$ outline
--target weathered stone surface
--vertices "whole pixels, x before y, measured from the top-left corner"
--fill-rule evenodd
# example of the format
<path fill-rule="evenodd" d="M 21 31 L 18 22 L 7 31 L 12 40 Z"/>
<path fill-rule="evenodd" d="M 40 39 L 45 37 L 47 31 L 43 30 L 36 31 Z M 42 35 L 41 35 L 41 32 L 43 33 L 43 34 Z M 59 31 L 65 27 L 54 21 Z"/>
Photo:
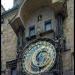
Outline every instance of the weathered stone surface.
<path fill-rule="evenodd" d="M 1 32 L 2 30 L 1 39 L 1 68 L 2 66 L 1 70 L 3 71 L 2 74 L 3 75 L 9 75 L 7 74 L 6 73 L 6 62 L 11 61 L 15 59 L 16 59 L 16 49 L 17 43 L 17 39 L 16 35 L 10 25 L 11 24 L 7 24 L 9 23 L 8 20 L 8 19 L 13 17 L 15 15 L 11 14 L 13 15 L 9 17 L 4 17 L 4 22 L 1 26 Z"/>
<path fill-rule="evenodd" d="M 68 0 L 67 3 L 67 11 L 68 15 L 65 20 L 64 23 L 64 32 L 66 39 L 66 45 L 67 49 L 71 49 L 72 53 L 74 50 L 74 0 Z"/>
<path fill-rule="evenodd" d="M 11 26 L 10 25 L 8 20 L 10 20 L 15 16 L 16 12 L 16 10 L 14 13 L 7 15 L 9 16 L 4 16 L 4 22 L 1 26 L 1 32 L 2 30 L 1 39 L 1 59 L 2 65 L 1 63 L 2 68 L 1 69 L 2 71 L 6 70 L 6 74 L 4 75 L 8 75 L 7 72 L 8 74 L 6 67 L 6 62 L 11 61 L 16 59 L 17 42 L 17 38 L 16 35 L 13 30 Z M 73 71 L 71 70 L 73 66 L 73 62 L 75 61 L 72 61 L 72 54 L 74 51 L 74 0 L 67 0 L 67 11 L 68 15 L 65 19 L 63 25 L 64 30 L 64 34 L 66 38 L 66 48 L 70 50 L 70 51 L 65 52 L 62 54 L 63 66 L 63 75 L 72 75 L 73 73 Z M 41 28 L 39 26 L 38 28 L 40 28 L 38 32 L 42 32 L 44 31 L 44 27 L 43 27 L 40 25 L 44 24 L 41 22 L 37 23 L 37 19 L 36 16 L 37 16 L 41 13 L 40 9 L 39 11 L 32 15 L 31 19 L 28 21 L 30 22 L 25 25 L 26 28 L 25 37 L 28 37 L 29 33 L 28 28 L 29 26 L 26 25 L 31 25 L 35 24 L 40 26 L 42 27 Z M 42 12 L 44 15 L 48 15 L 46 16 L 45 16 L 43 21 L 45 21 L 47 19 L 52 19 L 53 26 L 52 29 L 53 27 L 56 32 L 56 26 L 55 28 L 56 23 L 56 19 L 55 19 L 53 11 L 51 14 L 51 11 L 45 9 L 44 11 L 42 8 Z M 45 37 L 51 37 L 50 35 L 48 36 L 48 33 L 47 36 L 43 36 Z M 53 0 L 55 2 L 59 0 Z M 37 29 L 38 31 L 37 26 L 36 29 L 36 31 Z M 51 18 L 49 17 L 52 16 Z M 44 12 L 45 10 L 45 14 Z M 49 16 L 48 14 L 49 12 Z"/>
<path fill-rule="evenodd" d="M 65 70 L 67 70 L 71 69 L 71 52 L 69 51 L 62 54 L 63 65 L 63 69 Z"/>

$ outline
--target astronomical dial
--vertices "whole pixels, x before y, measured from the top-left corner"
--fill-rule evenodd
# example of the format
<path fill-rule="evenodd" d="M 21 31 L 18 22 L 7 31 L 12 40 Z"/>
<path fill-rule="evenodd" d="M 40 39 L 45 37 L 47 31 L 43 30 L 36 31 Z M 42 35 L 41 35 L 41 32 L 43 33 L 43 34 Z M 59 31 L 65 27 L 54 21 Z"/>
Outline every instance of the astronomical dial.
<path fill-rule="evenodd" d="M 49 70 L 53 67 L 56 57 L 56 51 L 54 45 L 51 44 L 51 43 L 44 41 L 41 41 L 37 42 L 29 46 L 25 52 L 23 54 L 23 60 L 22 64 L 23 68 L 23 71 L 26 72 L 31 75 L 32 74 L 37 74 L 45 72 Z"/>

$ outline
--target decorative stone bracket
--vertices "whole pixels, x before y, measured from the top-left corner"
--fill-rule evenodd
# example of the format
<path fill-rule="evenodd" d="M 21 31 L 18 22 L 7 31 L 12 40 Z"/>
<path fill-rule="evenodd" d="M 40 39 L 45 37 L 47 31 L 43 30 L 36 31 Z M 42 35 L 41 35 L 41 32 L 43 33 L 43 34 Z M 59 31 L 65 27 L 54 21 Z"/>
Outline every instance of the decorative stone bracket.
<path fill-rule="evenodd" d="M 18 37 L 19 28 L 23 28 L 21 29 L 24 30 L 24 27 L 22 22 L 20 18 L 21 17 L 18 17 L 13 20 L 9 22 L 11 26 Z"/>

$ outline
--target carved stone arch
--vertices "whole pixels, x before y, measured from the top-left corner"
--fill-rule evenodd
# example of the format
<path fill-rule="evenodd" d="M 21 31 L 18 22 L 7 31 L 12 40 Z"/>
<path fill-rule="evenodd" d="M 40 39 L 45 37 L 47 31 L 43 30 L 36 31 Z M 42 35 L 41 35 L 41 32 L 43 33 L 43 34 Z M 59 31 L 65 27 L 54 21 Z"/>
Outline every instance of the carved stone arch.
<path fill-rule="evenodd" d="M 20 6 L 19 14 L 24 23 L 25 25 L 25 23 L 30 17 L 33 12 L 34 14 L 34 10 L 35 11 L 41 7 L 43 7 L 48 6 L 48 7 L 53 9 L 55 13 L 56 14 L 60 12 L 62 12 L 63 15 L 66 16 L 66 4 L 65 6 L 66 2 L 65 0 L 24 0 L 24 1 L 21 7 Z"/>

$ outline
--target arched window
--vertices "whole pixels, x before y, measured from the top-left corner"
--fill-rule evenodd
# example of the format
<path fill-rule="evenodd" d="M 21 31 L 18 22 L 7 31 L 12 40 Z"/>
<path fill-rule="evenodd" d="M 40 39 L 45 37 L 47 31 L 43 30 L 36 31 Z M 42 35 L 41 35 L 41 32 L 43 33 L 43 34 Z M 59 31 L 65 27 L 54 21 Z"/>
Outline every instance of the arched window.
<path fill-rule="evenodd" d="M 30 28 L 29 26 L 29 36 L 34 36 L 35 34 L 35 26 L 31 26 Z"/>
<path fill-rule="evenodd" d="M 48 31 L 52 29 L 51 20 L 47 20 L 46 22 L 45 20 L 45 31 Z"/>
<path fill-rule="evenodd" d="M 11 75 L 17 75 L 16 72 L 16 68 L 12 68 L 14 69 L 11 69 Z"/>

